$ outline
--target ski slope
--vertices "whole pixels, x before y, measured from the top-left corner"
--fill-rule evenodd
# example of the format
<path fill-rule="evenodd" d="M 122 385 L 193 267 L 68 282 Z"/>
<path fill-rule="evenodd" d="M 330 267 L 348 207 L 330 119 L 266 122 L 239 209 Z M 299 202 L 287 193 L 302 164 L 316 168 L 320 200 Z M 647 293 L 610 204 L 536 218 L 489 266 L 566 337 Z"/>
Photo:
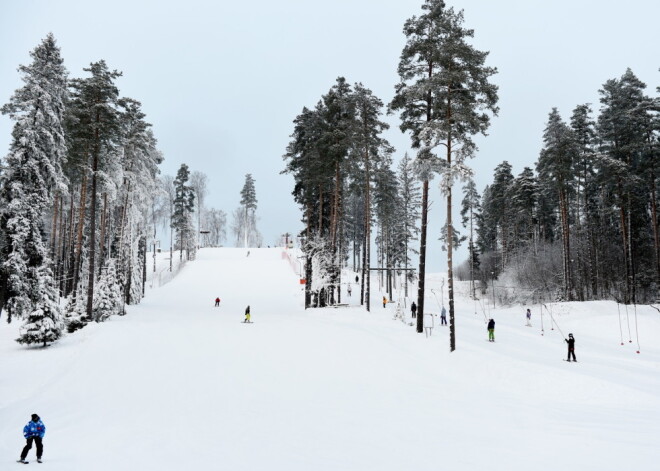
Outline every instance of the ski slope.
<path fill-rule="evenodd" d="M 304 310 L 298 277 L 281 257 L 281 249 L 252 249 L 248 258 L 244 249 L 204 249 L 169 284 L 149 291 L 141 305 L 128 307 L 128 315 L 88 326 L 46 349 L 22 347 L 14 341 L 19 325 L 0 323 L 0 470 L 13 469 L 24 442 L 21 432 L 31 413 L 38 413 L 46 425 L 44 461 L 48 470 L 284 470 L 288 471 L 359 470 L 589 470 L 659 470 L 660 404 L 660 313 L 647 306 L 636 308 L 642 353 L 638 355 L 632 315 L 632 344 L 625 325 L 625 345 L 620 345 L 619 317 L 614 302 L 553 304 L 556 323 L 564 334 L 575 333 L 578 364 L 564 362 L 566 347 L 559 331 L 551 329 L 546 315 L 542 336 L 538 306 L 533 306 L 533 327 L 525 327 L 524 308 L 494 309 L 459 296 L 457 303 L 457 351 L 448 353 L 448 328 L 436 326 L 428 339 L 403 322 L 393 320 L 394 303 L 382 308 L 375 280 L 371 314 L 358 307 L 359 289 L 354 285 L 349 308 Z M 485 315 L 496 319 L 496 343 L 486 342 Z M 431 275 L 427 283 L 439 293 L 442 275 Z M 246 305 L 251 305 L 253 325 L 242 324 Z M 429 293 L 426 308 L 438 312 L 436 299 Z M 222 299 L 220 308 L 213 307 L 216 296 Z M 34 449 L 27 458 L 34 462 Z"/>

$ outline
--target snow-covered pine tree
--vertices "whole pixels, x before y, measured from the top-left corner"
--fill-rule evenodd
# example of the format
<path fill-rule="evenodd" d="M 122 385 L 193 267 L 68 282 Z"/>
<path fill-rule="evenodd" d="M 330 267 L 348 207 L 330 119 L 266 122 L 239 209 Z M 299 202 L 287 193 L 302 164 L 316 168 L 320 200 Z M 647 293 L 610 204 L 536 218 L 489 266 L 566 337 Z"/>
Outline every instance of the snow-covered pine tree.
<path fill-rule="evenodd" d="M 413 278 L 412 273 L 407 270 L 410 263 L 410 253 L 418 254 L 418 251 L 411 247 L 411 243 L 417 240 L 419 232 L 419 228 L 417 224 L 420 217 L 419 207 L 421 204 L 421 195 L 419 186 L 419 182 L 415 177 L 412 165 L 413 161 L 406 152 L 399 164 L 398 171 L 398 183 L 402 202 L 404 249 L 404 253 L 405 283 L 404 288 L 406 297 L 408 297 L 408 282 Z"/>
<path fill-rule="evenodd" d="M 99 60 L 83 70 L 91 74 L 88 78 L 72 80 L 73 98 L 71 102 L 72 113 L 80 142 L 89 161 L 90 177 L 89 231 L 87 240 L 88 274 L 86 312 L 88 321 L 92 319 L 94 285 L 97 275 L 99 249 L 97 236 L 98 202 L 98 187 L 100 176 L 108 169 L 120 168 L 118 149 L 121 137 L 120 114 L 118 108 L 119 92 L 114 81 L 123 74 L 115 70 L 109 70 L 104 60 Z"/>
<path fill-rule="evenodd" d="M 192 214 L 194 210 L 194 203 L 195 195 L 193 189 L 187 184 L 190 173 L 187 164 L 182 164 L 178 171 L 174 181 L 175 197 L 173 201 L 173 213 L 171 226 L 176 233 L 176 242 L 180 252 L 180 259 L 183 259 L 183 250 L 186 249 L 188 259 L 190 259 L 190 252 L 194 244 L 194 227 L 192 219 Z"/>
<path fill-rule="evenodd" d="M 372 192 L 374 169 L 378 166 L 384 167 L 391 165 L 391 155 L 395 150 L 382 135 L 385 130 L 389 129 L 389 125 L 381 120 L 383 102 L 361 83 L 357 83 L 354 88 L 352 98 L 355 124 L 353 124 L 351 162 L 360 164 L 363 174 L 360 179 L 364 185 L 364 245 L 362 267 L 361 302 L 366 302 L 366 309 L 370 310 L 371 226 L 373 201 Z"/>
<path fill-rule="evenodd" d="M 573 189 L 574 180 L 573 167 L 578 151 L 575 138 L 570 127 L 564 123 L 556 108 L 553 108 L 549 115 L 548 123 L 544 131 L 544 147 L 541 151 L 537 165 L 537 170 L 539 174 L 539 183 L 549 197 L 556 202 L 561 223 L 563 266 L 563 291 L 564 299 L 573 300 L 574 292 L 572 282 L 572 270 L 570 240 L 569 211 L 569 202 Z"/>
<path fill-rule="evenodd" d="M 426 246 L 426 223 L 428 204 L 428 182 L 432 171 L 441 171 L 441 191 L 447 198 L 447 239 L 452 241 L 452 188 L 454 180 L 469 177 L 471 172 L 464 162 L 477 151 L 471 136 L 480 133 L 484 134 L 490 125 L 490 114 L 497 114 L 497 87 L 488 81 L 497 69 L 484 65 L 489 52 L 478 51 L 466 41 L 474 35 L 473 30 L 463 28 L 463 12 L 447 8 L 443 0 L 425 0 L 422 8 L 425 13 L 407 20 L 403 28 L 408 41 L 404 47 L 398 69 L 400 82 L 396 87 L 396 94 L 390 106 L 394 110 L 401 110 L 401 131 L 411 131 L 413 148 L 420 148 L 418 156 L 423 171 L 422 220 L 418 300 L 418 314 L 417 332 L 423 332 L 424 292 Z M 454 297 L 453 286 L 453 243 L 447 245 L 450 333 L 450 351 L 455 350 Z M 439 145 L 444 145 L 445 157 L 440 161 L 434 153 Z"/>
<path fill-rule="evenodd" d="M 51 301 L 58 298 L 57 287 L 53 281 L 49 251 L 43 235 L 45 213 L 52 205 L 54 192 L 66 190 L 66 183 L 61 167 L 66 155 L 66 147 L 63 124 L 66 96 L 67 73 L 53 35 L 49 34 L 31 53 L 32 61 L 31 65 L 18 67 L 25 85 L 17 90 L 1 111 L 15 121 L 9 153 L 5 160 L 5 169 L 0 178 L 0 230 L 3 240 L 0 244 L 2 257 L 0 281 L 5 285 L 1 288 L 0 310 L 7 309 L 9 322 L 13 316 L 27 318 L 26 329 L 20 339 L 26 343 L 55 341 L 60 335 L 59 309 Z"/>
<path fill-rule="evenodd" d="M 469 229 L 469 245 L 468 243 L 469 257 L 468 261 L 470 272 L 470 278 L 471 290 L 473 299 L 476 299 L 476 274 L 479 264 L 479 255 L 476 249 L 474 238 L 477 224 L 481 211 L 481 206 L 480 202 L 481 198 L 477 190 L 476 185 L 473 179 L 469 179 L 463 187 L 464 196 L 461 209 L 462 222 L 462 226 Z"/>
<path fill-rule="evenodd" d="M 242 234 L 244 242 L 244 248 L 248 248 L 250 243 L 254 243 L 257 229 L 256 228 L 256 223 L 255 212 L 257 208 L 257 200 L 256 195 L 255 182 L 251 174 L 246 174 L 244 185 L 240 193 L 241 195 L 241 200 L 240 202 L 242 214 Z"/>
<path fill-rule="evenodd" d="M 121 314 L 123 306 L 123 301 L 121 292 L 121 288 L 118 282 L 114 259 L 108 259 L 104 265 L 101 275 L 96 286 L 93 309 L 93 320 L 97 322 L 102 322 L 108 319 L 111 315 Z"/>
<path fill-rule="evenodd" d="M 38 280 L 33 293 L 35 299 L 33 308 L 27 317 L 24 324 L 20 329 L 20 336 L 16 341 L 22 344 L 36 344 L 41 343 L 44 347 L 60 338 L 64 325 L 62 319 L 62 315 L 60 310 L 57 287 L 54 282 L 50 268 L 45 265 L 36 269 L 38 273 L 35 278 Z"/>

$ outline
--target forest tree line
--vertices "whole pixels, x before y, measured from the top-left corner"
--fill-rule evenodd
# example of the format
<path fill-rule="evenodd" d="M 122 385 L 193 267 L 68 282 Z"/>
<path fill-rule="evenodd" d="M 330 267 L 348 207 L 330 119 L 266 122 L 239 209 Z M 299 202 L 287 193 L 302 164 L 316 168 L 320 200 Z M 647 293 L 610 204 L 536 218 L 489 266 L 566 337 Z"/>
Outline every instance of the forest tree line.
<path fill-rule="evenodd" d="M 144 295 L 148 272 L 155 269 L 156 250 L 170 250 L 170 271 L 178 249 L 180 261 L 193 259 L 200 246 L 222 244 L 226 238 L 226 215 L 224 211 L 205 207 L 204 200 L 208 191 L 206 174 L 192 171 L 183 163 L 174 177 L 159 174 L 163 156 L 139 101 L 121 96 L 116 83 L 122 73 L 112 69 L 102 60 L 90 64 L 82 78 L 70 78 L 53 35 L 49 34 L 30 54 L 32 63 L 18 67 L 23 84 L 0 110 L 14 121 L 9 153 L 0 162 L 0 313 L 5 315 L 8 323 L 18 318 L 24 322 L 18 341 L 27 344 L 47 344 L 56 340 L 67 330 L 71 333 L 92 321 L 102 321 L 115 314 L 124 314 L 126 304 L 138 304 Z M 238 227 L 255 220 L 256 201 L 251 201 L 250 219 L 241 218 Z M 148 250 L 154 254 L 153 267 L 147 261 Z M 169 229 L 170 241 L 165 240 L 162 228 Z"/>
<path fill-rule="evenodd" d="M 501 277 L 522 289 L 527 298 L 562 300 L 614 299 L 623 303 L 655 302 L 660 284 L 660 241 L 657 206 L 660 165 L 660 97 L 646 95 L 646 86 L 629 68 L 621 77 L 607 80 L 599 90 L 600 105 L 596 116 L 590 103 L 575 106 L 567 122 L 555 107 L 550 111 L 543 135 L 543 146 L 534 167 L 526 167 L 515 177 L 511 165 L 506 160 L 496 167 L 492 183 L 487 186 L 482 195 L 477 195 L 473 185 L 466 185 L 464 189 L 463 213 L 475 226 L 474 244 L 470 245 L 470 257 L 461 270 L 462 279 L 471 279 L 471 272 L 486 285 L 491 279 Z"/>

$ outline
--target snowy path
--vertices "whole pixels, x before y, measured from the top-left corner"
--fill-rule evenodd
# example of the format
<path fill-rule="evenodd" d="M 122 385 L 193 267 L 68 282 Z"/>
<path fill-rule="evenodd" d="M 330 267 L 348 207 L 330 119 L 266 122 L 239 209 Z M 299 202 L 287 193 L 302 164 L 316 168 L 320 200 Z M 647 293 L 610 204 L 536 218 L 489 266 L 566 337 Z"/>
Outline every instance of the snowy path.
<path fill-rule="evenodd" d="M 27 350 L 13 342 L 16 325 L 0 325 L 0 470 L 12 468 L 23 444 L 21 429 L 33 411 L 41 414 L 48 428 L 44 456 L 50 470 L 188 469 L 231 470 L 503 470 L 658 470 L 657 439 L 660 435 L 660 316 L 649 308 L 638 308 L 641 331 L 646 339 L 642 355 L 635 355 L 633 345 L 619 346 L 618 319 L 613 303 L 566 304 L 556 318 L 563 331 L 576 333 L 579 365 L 564 363 L 565 348 L 559 333 L 524 327 L 522 308 L 492 311 L 498 323 L 495 344 L 487 343 L 482 311 L 475 315 L 473 303 L 458 301 L 458 351 L 448 354 L 447 331 L 438 327 L 430 340 L 392 318 L 392 306 L 382 310 L 375 294 L 372 314 L 353 308 L 304 311 L 297 278 L 275 249 L 253 249 L 249 258 L 242 249 L 206 249 L 169 284 L 150 292 L 142 304 L 131 308 L 128 316 L 85 328 L 46 350 Z M 250 304 L 254 325 L 241 324 L 245 305 Z M 216 295 L 222 299 L 221 308 L 212 307 Z"/>

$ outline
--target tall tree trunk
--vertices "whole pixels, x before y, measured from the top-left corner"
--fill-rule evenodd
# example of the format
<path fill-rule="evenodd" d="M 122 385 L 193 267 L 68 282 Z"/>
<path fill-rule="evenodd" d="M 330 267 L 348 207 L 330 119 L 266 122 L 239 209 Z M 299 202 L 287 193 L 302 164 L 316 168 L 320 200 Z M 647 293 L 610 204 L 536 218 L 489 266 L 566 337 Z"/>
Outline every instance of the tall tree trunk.
<path fill-rule="evenodd" d="M 626 273 L 625 278 L 626 283 L 625 304 L 630 303 L 631 297 L 630 275 L 630 271 L 628 247 L 627 226 L 627 218 L 625 210 L 624 197 L 621 178 L 618 176 L 619 203 L 620 207 L 619 209 L 622 243 L 623 254 Z"/>
<path fill-rule="evenodd" d="M 91 195 L 90 204 L 90 232 L 89 255 L 89 273 L 87 295 L 87 307 L 86 311 L 87 319 L 91 321 L 92 317 L 94 290 L 94 284 L 96 275 L 95 270 L 96 242 L 96 212 L 97 190 L 97 179 L 98 163 L 100 150 L 97 145 L 93 154 L 92 175 Z M 97 143 L 99 138 L 97 129 L 96 134 Z"/>
<path fill-rule="evenodd" d="M 105 248 L 106 229 L 107 219 L 107 194 L 105 191 L 103 194 L 103 211 L 101 217 L 100 242 L 99 240 L 99 274 L 100 274 L 104 264 Z"/>
<path fill-rule="evenodd" d="M 657 205 L 657 199 L 655 179 L 655 176 L 652 171 L 650 175 L 651 201 L 651 221 L 654 240 L 656 275 L 656 283 L 660 285 L 660 237 L 658 228 Z"/>
<path fill-rule="evenodd" d="M 72 283 L 73 300 L 75 301 L 77 295 L 80 272 L 81 264 L 82 251 L 83 231 L 85 219 L 86 205 L 87 175 L 85 171 L 82 179 L 81 186 L 80 207 L 79 212 L 77 232 L 76 243 L 76 247 L 74 261 L 74 271 Z"/>
<path fill-rule="evenodd" d="M 428 202 L 429 184 L 428 180 L 424 180 L 422 190 L 421 224 L 420 240 L 419 263 L 418 297 L 417 308 L 417 333 L 423 333 L 424 302 L 425 284 L 425 267 L 426 251 Z"/>
<path fill-rule="evenodd" d="M 54 263 L 57 263 L 56 259 L 57 239 L 58 218 L 59 214 L 59 198 L 60 200 L 59 192 L 57 192 L 54 197 L 53 210 L 53 219 L 51 237 L 51 248 L 50 252 L 51 254 L 51 258 Z"/>

